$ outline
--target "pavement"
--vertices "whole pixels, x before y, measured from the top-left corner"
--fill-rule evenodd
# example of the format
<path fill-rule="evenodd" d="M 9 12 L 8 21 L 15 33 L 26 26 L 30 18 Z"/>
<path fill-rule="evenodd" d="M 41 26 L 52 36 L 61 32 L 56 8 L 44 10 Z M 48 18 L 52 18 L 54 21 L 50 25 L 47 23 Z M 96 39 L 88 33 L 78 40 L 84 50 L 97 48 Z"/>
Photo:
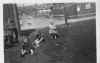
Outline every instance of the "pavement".
<path fill-rule="evenodd" d="M 95 19 L 90 19 L 92 20 L 83 21 L 85 22 L 72 23 L 70 27 L 63 28 L 59 28 L 57 29 L 60 35 L 60 38 L 59 38 L 55 40 L 54 40 L 50 38 L 48 37 L 50 36 L 45 36 L 45 41 L 41 43 L 39 48 L 35 51 L 37 51 L 37 54 L 33 55 L 29 55 L 23 58 L 22 58 L 18 55 L 20 54 L 19 50 L 19 47 L 15 48 L 13 48 L 5 50 L 5 63 L 96 63 L 96 34 L 95 36 L 96 32 L 95 27 L 96 27 L 95 23 Z M 55 44 L 59 44 L 58 46 Z"/>
<path fill-rule="evenodd" d="M 52 18 L 38 17 L 32 17 L 30 16 L 26 18 L 25 17 L 21 20 L 19 21 L 22 23 L 21 28 L 21 30 L 25 30 L 34 29 L 47 27 L 49 24 L 49 22 L 53 21 L 56 25 L 66 24 L 65 23 L 64 17 Z M 91 16 L 89 17 L 84 17 L 72 19 L 68 19 L 68 23 L 70 23 L 82 21 L 96 18 L 96 16 Z"/>

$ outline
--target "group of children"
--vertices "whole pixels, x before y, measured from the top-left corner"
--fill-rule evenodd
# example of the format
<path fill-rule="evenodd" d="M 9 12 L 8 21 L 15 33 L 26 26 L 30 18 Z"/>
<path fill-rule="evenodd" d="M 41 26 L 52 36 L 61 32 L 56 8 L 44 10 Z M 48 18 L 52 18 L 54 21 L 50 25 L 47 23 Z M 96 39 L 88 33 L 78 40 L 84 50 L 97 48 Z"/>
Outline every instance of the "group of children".
<path fill-rule="evenodd" d="M 24 45 L 23 43 L 21 51 L 21 56 L 23 57 L 28 54 L 34 55 L 32 54 L 34 54 L 36 49 L 39 47 L 41 42 L 45 40 L 44 36 L 40 33 L 39 32 L 36 36 L 34 41 L 30 43 L 27 41 L 29 41 L 28 38 L 25 38 L 23 41 Z M 50 22 L 49 27 L 49 34 L 52 39 L 57 39 L 59 37 L 56 27 L 53 22 Z"/>
<path fill-rule="evenodd" d="M 44 39 L 44 37 L 43 37 L 39 34 L 37 34 L 34 41 L 30 42 L 29 38 L 25 37 L 23 40 L 23 42 L 21 50 L 21 57 L 23 57 L 28 54 L 34 55 L 32 54 L 34 54 L 36 49 L 40 46 L 40 41 L 41 43 Z"/>

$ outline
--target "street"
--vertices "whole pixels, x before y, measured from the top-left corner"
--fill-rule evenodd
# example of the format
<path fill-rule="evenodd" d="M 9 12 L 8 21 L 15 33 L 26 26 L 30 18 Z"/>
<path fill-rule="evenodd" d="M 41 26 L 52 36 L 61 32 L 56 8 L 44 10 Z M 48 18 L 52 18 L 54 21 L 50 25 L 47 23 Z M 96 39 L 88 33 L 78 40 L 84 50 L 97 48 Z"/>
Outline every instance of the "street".
<path fill-rule="evenodd" d="M 49 38 L 49 36 L 46 36 L 45 38 L 46 40 L 40 44 L 40 46 L 37 50 L 37 54 L 30 56 L 32 55 L 29 55 L 25 57 L 22 58 L 18 55 L 21 53 L 17 51 L 19 51 L 19 47 L 12 48 L 7 50 L 5 50 L 5 57 L 6 55 L 5 60 L 6 62 L 4 63 L 96 63 L 96 36 L 95 32 L 96 33 L 95 29 L 96 27 L 95 23 L 95 19 L 89 19 L 87 20 L 81 21 L 79 22 L 71 23 L 69 27 L 59 28 L 57 28 L 58 32 L 59 32 L 60 38 L 59 38 L 55 40 Z M 57 45 L 58 43 L 58 47 Z"/>

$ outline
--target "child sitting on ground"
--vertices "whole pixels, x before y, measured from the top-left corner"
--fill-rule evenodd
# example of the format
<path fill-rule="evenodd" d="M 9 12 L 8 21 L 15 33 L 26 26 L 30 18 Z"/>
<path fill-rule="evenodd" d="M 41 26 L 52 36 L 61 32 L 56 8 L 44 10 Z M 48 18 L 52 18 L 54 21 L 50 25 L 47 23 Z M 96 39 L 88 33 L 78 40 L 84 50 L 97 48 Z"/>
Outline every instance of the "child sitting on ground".
<path fill-rule="evenodd" d="M 30 43 L 28 42 L 28 38 L 24 38 L 23 41 L 23 43 L 21 51 L 21 56 L 23 57 L 28 54 L 30 53 L 32 56 L 34 52 L 34 48 L 32 48 Z"/>
<path fill-rule="evenodd" d="M 56 24 L 55 26 L 53 22 L 50 22 L 49 27 L 49 33 L 51 38 L 56 39 L 58 37 L 58 33 L 56 29 Z"/>

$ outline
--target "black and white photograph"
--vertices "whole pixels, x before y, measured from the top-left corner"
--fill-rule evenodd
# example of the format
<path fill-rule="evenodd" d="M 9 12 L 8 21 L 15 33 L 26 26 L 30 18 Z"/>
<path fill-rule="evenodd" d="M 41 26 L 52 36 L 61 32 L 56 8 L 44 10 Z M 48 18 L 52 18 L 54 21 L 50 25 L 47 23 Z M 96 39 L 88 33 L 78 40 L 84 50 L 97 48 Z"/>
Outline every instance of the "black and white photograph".
<path fill-rule="evenodd" d="M 34 4 L 28 3 L 3 3 L 3 29 L 4 35 L 3 33 L 4 57 L 4 63 L 96 63 L 97 58 L 96 53 L 97 48 L 96 47 L 96 2 L 65 2 L 58 3 L 55 2 L 51 3 L 32 3 Z"/>

